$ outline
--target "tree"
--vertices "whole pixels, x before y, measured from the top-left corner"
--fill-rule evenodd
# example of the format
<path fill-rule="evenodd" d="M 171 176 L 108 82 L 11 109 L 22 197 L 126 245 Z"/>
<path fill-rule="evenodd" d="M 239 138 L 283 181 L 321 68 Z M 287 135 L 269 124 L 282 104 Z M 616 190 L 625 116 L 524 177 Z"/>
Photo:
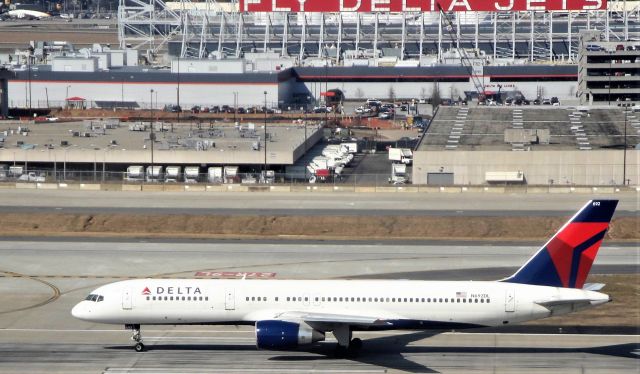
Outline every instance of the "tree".
<path fill-rule="evenodd" d="M 425 87 L 421 87 L 420 93 L 420 97 L 421 99 L 425 99 L 426 97 L 426 91 Z"/>
<path fill-rule="evenodd" d="M 439 86 L 438 82 L 434 82 L 432 93 L 432 107 L 434 108 L 440 105 L 441 99 Z"/>

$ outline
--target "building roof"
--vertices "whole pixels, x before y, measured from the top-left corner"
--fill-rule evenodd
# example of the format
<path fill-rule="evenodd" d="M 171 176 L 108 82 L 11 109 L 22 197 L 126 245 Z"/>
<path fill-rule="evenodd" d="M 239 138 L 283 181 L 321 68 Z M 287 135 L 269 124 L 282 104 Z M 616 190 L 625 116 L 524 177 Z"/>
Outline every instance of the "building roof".
<path fill-rule="evenodd" d="M 625 115 L 621 108 L 585 108 L 545 106 L 463 107 L 440 107 L 418 147 L 419 151 L 465 150 L 490 151 L 502 150 L 506 151 L 515 150 L 531 151 L 552 150 L 584 150 L 622 148 L 624 144 L 624 131 Z M 640 124 L 636 114 L 629 111 L 627 118 L 627 144 L 635 145 L 640 143 Z"/>

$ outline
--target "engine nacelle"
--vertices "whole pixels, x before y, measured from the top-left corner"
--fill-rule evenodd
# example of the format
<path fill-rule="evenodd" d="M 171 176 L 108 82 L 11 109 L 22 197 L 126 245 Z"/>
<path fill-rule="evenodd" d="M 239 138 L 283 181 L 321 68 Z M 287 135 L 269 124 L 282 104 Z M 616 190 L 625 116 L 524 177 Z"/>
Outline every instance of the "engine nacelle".
<path fill-rule="evenodd" d="M 277 320 L 265 320 L 263 321 L 257 321 L 255 326 L 256 336 L 256 344 L 259 349 L 276 350 L 294 348 L 300 345 L 305 345 L 324 340 L 326 335 L 322 332 L 314 329 L 304 322 L 301 323 Z"/>

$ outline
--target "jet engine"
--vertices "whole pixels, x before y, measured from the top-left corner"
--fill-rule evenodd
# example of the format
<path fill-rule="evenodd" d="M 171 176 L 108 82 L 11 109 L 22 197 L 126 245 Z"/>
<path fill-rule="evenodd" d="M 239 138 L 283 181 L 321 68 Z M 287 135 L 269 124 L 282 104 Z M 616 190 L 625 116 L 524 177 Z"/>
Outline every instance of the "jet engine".
<path fill-rule="evenodd" d="M 255 326 L 256 336 L 256 344 L 259 349 L 276 350 L 294 348 L 300 345 L 305 345 L 324 340 L 325 336 L 324 332 L 318 331 L 307 324 L 303 322 L 293 322 L 277 320 L 265 320 L 261 321 L 257 321 Z"/>

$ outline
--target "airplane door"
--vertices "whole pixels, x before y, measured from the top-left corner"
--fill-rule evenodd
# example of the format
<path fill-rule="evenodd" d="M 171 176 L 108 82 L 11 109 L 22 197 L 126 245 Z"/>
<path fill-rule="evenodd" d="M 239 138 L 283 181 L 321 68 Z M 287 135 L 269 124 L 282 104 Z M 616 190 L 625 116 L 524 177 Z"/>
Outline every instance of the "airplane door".
<path fill-rule="evenodd" d="M 225 293 L 225 309 L 228 310 L 235 310 L 235 294 L 233 289 L 227 289 Z"/>
<path fill-rule="evenodd" d="M 122 295 L 122 307 L 124 310 L 128 310 L 132 309 L 132 299 L 131 290 L 129 289 L 124 289 Z"/>
<path fill-rule="evenodd" d="M 505 302 L 505 311 L 508 312 L 515 312 L 516 305 L 515 304 L 515 290 L 513 289 L 508 289 L 507 291 L 506 289 Z"/>

